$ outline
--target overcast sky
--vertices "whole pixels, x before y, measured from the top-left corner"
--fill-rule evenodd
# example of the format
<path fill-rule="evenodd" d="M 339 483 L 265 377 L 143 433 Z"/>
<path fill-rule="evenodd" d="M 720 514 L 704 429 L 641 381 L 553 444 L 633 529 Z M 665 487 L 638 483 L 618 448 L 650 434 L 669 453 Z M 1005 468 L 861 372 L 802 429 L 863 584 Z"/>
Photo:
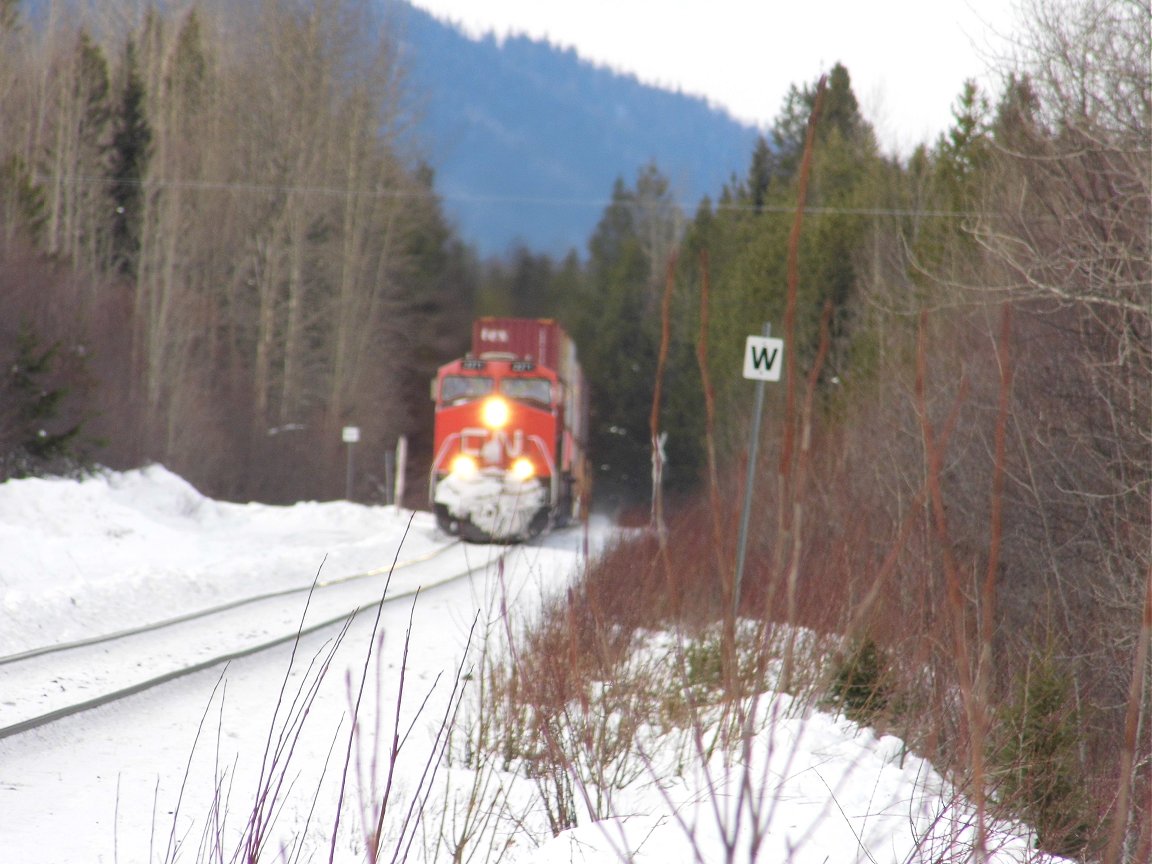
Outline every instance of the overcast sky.
<path fill-rule="evenodd" d="M 584 58 L 638 75 L 641 80 L 707 97 L 740 119 L 765 126 L 777 116 L 790 83 L 811 83 L 838 61 L 848 68 L 855 92 L 887 151 L 908 152 L 917 142 L 931 141 L 951 123 L 951 109 L 966 79 L 973 78 L 986 85 L 993 81 L 988 72 L 991 58 L 1002 51 L 1006 37 L 1014 28 L 1019 0 L 835 0 L 769 3 L 765 0 L 412 0 L 413 4 L 460 25 L 472 35 L 522 33 L 576 49 Z"/>

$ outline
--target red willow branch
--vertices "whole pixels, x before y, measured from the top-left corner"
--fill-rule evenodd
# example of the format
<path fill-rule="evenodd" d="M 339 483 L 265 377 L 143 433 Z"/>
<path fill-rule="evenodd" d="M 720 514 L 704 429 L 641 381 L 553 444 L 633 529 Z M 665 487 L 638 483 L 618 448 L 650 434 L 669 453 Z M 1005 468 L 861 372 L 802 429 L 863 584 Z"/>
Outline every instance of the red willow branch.
<path fill-rule="evenodd" d="M 784 680 L 790 688 L 794 659 L 795 640 L 797 632 L 797 599 L 800 563 L 802 555 L 803 518 L 811 458 L 811 440 L 813 405 L 820 374 L 830 348 L 830 327 L 833 310 L 832 300 L 827 300 L 821 315 L 817 354 L 809 371 L 801 417 L 801 438 L 793 491 L 791 532 L 792 536 L 792 546 L 787 567 L 786 588 L 787 618 L 789 625 L 784 661 Z"/>
<path fill-rule="evenodd" d="M 799 553 L 800 538 L 796 522 L 801 504 L 792 483 L 794 439 L 796 432 L 796 356 L 795 322 L 799 285 L 799 248 L 815 143 L 816 130 L 822 111 L 828 76 L 821 76 L 818 82 L 812 111 L 809 116 L 798 182 L 796 210 L 788 242 L 786 303 L 783 323 L 785 348 L 785 404 L 781 450 L 778 472 L 777 535 L 774 553 L 773 584 L 786 572 L 786 555 L 793 559 L 787 570 L 790 574 Z M 784 690 L 791 689 L 792 654 L 790 637 L 782 673 Z M 789 574 L 787 586 L 789 622 L 794 624 L 794 578 Z"/>
<path fill-rule="evenodd" d="M 709 477 L 709 489 L 714 551 L 722 593 L 724 614 L 723 621 L 722 658 L 725 686 L 730 694 L 739 694 L 736 643 L 736 621 L 738 613 L 738 599 L 736 593 L 734 562 L 729 561 L 724 540 L 723 505 L 720 491 L 715 442 L 715 398 L 708 359 L 708 332 L 710 320 L 710 275 L 708 254 L 706 248 L 700 251 L 701 282 L 700 303 L 700 327 L 696 353 L 705 401 L 705 437 Z"/>
<path fill-rule="evenodd" d="M 968 737 L 968 753 L 972 770 L 971 787 L 977 812 L 974 856 L 978 863 L 987 860 L 985 772 L 983 731 L 986 723 L 987 704 L 982 699 L 979 662 L 974 666 L 969 645 L 967 605 L 959 566 L 954 554 L 941 481 L 943 470 L 943 454 L 930 418 L 927 402 L 927 311 L 920 314 L 917 340 L 915 388 L 923 442 L 927 485 L 934 529 L 945 578 L 946 595 L 952 618 L 953 653 L 958 675 L 958 683 Z M 1006 392 L 1005 379 L 1002 371 L 1001 390 Z M 996 508 L 994 522 L 1000 518 Z M 1006 397 L 1002 391 L 1001 402 Z M 998 553 L 998 540 L 995 544 Z"/>
<path fill-rule="evenodd" d="M 732 606 L 731 587 L 732 576 L 726 563 L 723 540 L 722 503 L 720 494 L 715 442 L 715 393 L 711 378 L 708 357 L 708 332 L 710 321 L 710 280 L 709 257 L 706 248 L 700 251 L 701 284 L 699 316 L 700 324 L 696 355 L 701 378 L 705 405 L 705 437 L 709 479 L 709 492 L 712 515 L 714 540 L 718 566 L 728 593 L 726 597 L 726 608 Z"/>
<path fill-rule="evenodd" d="M 781 450 L 778 473 L 778 535 L 775 553 L 774 579 L 784 571 L 784 558 L 788 534 L 791 529 L 790 488 L 794 446 L 796 410 L 795 375 L 796 342 L 795 337 L 795 320 L 798 301 L 799 271 L 799 246 L 810 177 L 816 130 L 823 105 L 828 77 L 822 75 L 818 82 L 812 111 L 809 117 L 798 182 L 796 211 L 788 242 L 786 300 L 783 324 L 786 362 L 784 367 L 785 381 L 785 404 Z"/>

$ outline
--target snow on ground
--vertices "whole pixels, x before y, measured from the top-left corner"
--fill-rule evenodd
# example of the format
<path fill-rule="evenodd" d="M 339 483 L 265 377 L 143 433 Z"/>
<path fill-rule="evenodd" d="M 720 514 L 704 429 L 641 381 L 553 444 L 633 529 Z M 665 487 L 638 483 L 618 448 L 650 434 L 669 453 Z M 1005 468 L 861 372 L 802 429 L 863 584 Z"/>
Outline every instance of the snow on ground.
<path fill-rule="evenodd" d="M 384 612 L 376 630 L 369 615 L 360 615 L 335 656 L 295 744 L 276 821 L 261 860 L 364 862 L 373 802 L 387 785 L 392 731 L 412 729 L 397 767 L 385 830 L 387 850 L 408 849 L 410 860 L 452 861 L 453 838 L 469 837 L 466 860 L 539 863 L 628 861 L 669 863 L 697 861 L 889 862 L 966 860 L 975 836 L 971 810 L 925 761 L 905 752 L 900 742 L 766 693 L 756 710 L 756 735 L 745 754 L 697 753 L 698 736 L 643 730 L 643 742 L 618 788 L 593 789 L 575 782 L 579 826 L 551 837 L 540 779 L 511 775 L 494 759 L 483 771 L 466 761 L 465 729 L 456 735 L 435 781 L 424 779 L 429 754 L 436 750 L 454 684 L 465 684 L 479 651 L 470 629 L 498 644 L 501 606 L 529 619 L 544 597 L 563 590 L 580 565 L 581 538 L 571 534 L 516 548 L 508 563 Z M 445 543 L 428 515 L 339 502 L 305 502 L 289 507 L 212 502 L 162 466 L 82 480 L 44 479 L 0 483 L 0 655 L 170 617 L 248 594 L 309 584 L 322 564 L 326 577 L 387 567 L 403 543 L 403 558 L 416 557 Z M 331 633 L 284 648 L 173 685 L 0 742 L 0 860 L 26 862 L 230 861 L 230 848 L 220 857 L 200 838 L 238 836 L 257 798 L 266 742 L 288 708 L 278 695 L 315 679 L 310 660 L 331 648 Z M 1021 826 L 995 825 L 988 846 L 996 863 L 1041 861 Z M 349 746 L 347 730 L 369 648 L 372 654 L 357 736 Z M 471 694 L 461 703 L 460 718 L 479 716 Z M 496 548 L 471 547 L 477 562 L 495 558 Z M 406 834 L 410 813 L 423 812 L 418 832 Z M 738 838 L 732 859 L 724 858 L 724 837 Z M 594 528 L 591 545 L 604 541 L 610 529 Z"/>
<path fill-rule="evenodd" d="M 188 483 L 159 465 L 124 473 L 109 472 L 80 482 L 59 478 L 27 479 L 0 484 L 0 654 L 107 632 L 112 620 L 136 625 L 141 610 L 157 621 L 261 591 L 309 584 L 322 564 L 326 575 L 383 567 L 391 561 L 411 514 L 341 502 L 303 502 L 291 507 L 219 502 L 204 497 Z M 433 547 L 429 531 L 417 531 L 405 540 L 405 552 L 412 557 Z"/>

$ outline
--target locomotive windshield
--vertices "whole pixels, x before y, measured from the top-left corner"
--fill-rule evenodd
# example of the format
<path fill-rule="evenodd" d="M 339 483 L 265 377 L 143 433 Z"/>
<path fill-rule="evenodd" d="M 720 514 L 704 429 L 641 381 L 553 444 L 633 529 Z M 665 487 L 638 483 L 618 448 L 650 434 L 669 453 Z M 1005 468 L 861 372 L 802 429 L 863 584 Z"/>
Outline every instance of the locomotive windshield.
<path fill-rule="evenodd" d="M 493 392 L 493 379 L 488 377 L 462 376 L 457 375 L 453 376 L 444 376 L 441 387 L 441 401 L 450 403 L 457 402 L 469 401 L 481 398 Z"/>
<path fill-rule="evenodd" d="M 535 402 L 546 405 L 551 402 L 551 391 L 550 380 L 543 378 L 503 378 L 500 383 L 500 390 L 502 394 L 514 400 Z"/>

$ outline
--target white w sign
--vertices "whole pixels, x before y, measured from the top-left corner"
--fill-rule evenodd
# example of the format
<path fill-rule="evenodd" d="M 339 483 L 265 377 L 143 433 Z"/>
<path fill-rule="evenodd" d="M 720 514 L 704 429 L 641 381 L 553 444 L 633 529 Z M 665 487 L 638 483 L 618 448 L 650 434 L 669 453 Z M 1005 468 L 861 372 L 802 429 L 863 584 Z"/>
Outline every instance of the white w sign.
<path fill-rule="evenodd" d="M 758 336 L 747 336 L 744 358 L 743 378 L 770 381 L 780 381 L 783 363 L 784 340 L 775 338 Z"/>

